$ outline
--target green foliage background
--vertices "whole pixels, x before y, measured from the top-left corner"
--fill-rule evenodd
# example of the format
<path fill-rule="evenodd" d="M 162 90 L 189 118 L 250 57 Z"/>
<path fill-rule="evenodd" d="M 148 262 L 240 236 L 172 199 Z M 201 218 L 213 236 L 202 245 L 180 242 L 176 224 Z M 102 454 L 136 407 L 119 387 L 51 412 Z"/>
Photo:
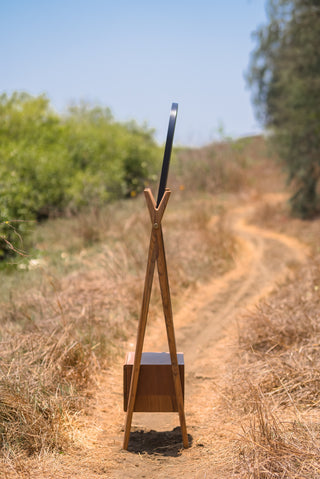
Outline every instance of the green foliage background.
<path fill-rule="evenodd" d="M 319 201 L 318 184 L 320 176 L 320 17 L 320 0 L 267 0 L 268 24 L 259 28 L 255 33 L 257 45 L 251 59 L 249 70 L 248 79 L 253 91 L 254 101 L 259 120 L 271 130 L 273 140 L 287 168 L 289 181 L 293 184 L 294 190 L 291 202 L 293 212 L 302 217 L 311 217 L 319 211 Z"/>
<path fill-rule="evenodd" d="M 77 213 L 81 208 L 90 204 L 98 205 L 123 197 L 134 196 L 144 188 L 154 177 L 159 168 L 159 150 L 153 138 L 153 131 L 144 126 L 140 126 L 133 122 L 123 124 L 116 122 L 108 108 L 93 107 L 83 104 L 70 108 L 66 115 L 62 116 L 54 112 L 45 96 L 33 97 L 25 93 L 15 93 L 10 96 L 3 93 L 0 97 L 0 259 L 6 257 L 16 249 L 24 248 L 20 239 L 25 237 L 33 222 L 42 220 L 52 216 Z"/>

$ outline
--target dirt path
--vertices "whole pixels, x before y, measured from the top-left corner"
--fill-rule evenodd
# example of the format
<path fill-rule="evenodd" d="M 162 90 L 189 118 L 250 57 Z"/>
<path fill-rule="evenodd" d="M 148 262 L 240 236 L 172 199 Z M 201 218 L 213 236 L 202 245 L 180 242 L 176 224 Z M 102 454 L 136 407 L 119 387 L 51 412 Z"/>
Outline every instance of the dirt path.
<path fill-rule="evenodd" d="M 294 265 L 305 260 L 308 250 L 293 238 L 247 224 L 258 204 L 251 203 L 230 211 L 228 220 L 238 240 L 239 245 L 235 268 L 224 276 L 213 281 L 185 298 L 183 308 L 174 316 L 178 349 L 184 352 L 186 367 L 186 418 L 191 447 L 181 451 L 178 414 L 134 414 L 129 451 L 122 451 L 124 415 L 122 408 L 122 366 L 102 377 L 94 409 L 85 422 L 81 421 L 76 439 L 79 445 L 79 453 L 74 456 L 59 457 L 47 468 L 46 477 L 83 478 L 168 478 L 223 478 L 232 477 L 232 467 L 230 439 L 236 433 L 237 427 L 232 417 L 227 417 L 221 405 L 221 392 L 228 379 L 227 363 L 236 342 L 237 322 L 245 309 L 254 305 L 285 279 Z M 158 325 L 154 324 L 147 332 L 144 350 L 167 350 L 165 335 L 159 336 Z M 277 197 L 269 195 L 263 201 L 274 202 Z"/>

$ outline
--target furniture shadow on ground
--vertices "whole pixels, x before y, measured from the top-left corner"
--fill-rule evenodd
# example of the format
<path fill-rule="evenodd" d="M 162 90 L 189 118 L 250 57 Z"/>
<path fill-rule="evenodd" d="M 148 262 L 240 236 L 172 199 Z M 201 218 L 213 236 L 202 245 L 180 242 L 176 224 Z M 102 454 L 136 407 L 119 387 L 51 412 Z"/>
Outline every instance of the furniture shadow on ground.
<path fill-rule="evenodd" d="M 138 454 L 144 454 L 176 457 L 180 456 L 182 452 L 183 446 L 181 431 L 181 427 L 177 427 L 170 431 L 164 431 L 158 432 L 153 430 L 147 431 L 141 429 L 132 431 L 130 435 L 130 439 L 127 451 Z M 192 435 L 188 434 L 189 447 L 192 447 Z"/>

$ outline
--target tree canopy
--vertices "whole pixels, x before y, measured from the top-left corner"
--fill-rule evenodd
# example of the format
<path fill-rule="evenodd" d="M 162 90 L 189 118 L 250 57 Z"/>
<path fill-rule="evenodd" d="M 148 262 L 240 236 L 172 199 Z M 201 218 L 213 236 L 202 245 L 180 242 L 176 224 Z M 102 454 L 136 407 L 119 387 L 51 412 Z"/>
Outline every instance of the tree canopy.
<path fill-rule="evenodd" d="M 266 3 L 268 24 L 260 27 L 254 34 L 257 45 L 252 55 L 248 72 L 248 82 L 252 89 L 254 102 L 258 119 L 270 130 L 272 139 L 277 147 L 287 167 L 289 181 L 293 183 L 294 191 L 291 202 L 293 212 L 302 217 L 310 217 L 318 212 L 318 199 L 317 187 L 320 175 L 320 0 L 270 0 Z"/>

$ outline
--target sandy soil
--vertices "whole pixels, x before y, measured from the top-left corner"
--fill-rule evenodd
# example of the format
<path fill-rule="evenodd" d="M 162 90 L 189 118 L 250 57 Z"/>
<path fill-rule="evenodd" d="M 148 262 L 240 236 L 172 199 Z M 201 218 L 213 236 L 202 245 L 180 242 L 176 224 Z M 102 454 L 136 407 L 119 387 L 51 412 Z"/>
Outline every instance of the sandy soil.
<path fill-rule="evenodd" d="M 75 438 L 77 449 L 71 453 L 38 462 L 30 477 L 63 478 L 160 478 L 224 478 L 237 477 L 237 472 L 233 464 L 233 457 L 236 452 L 234 440 L 241 431 L 236 417 L 227 408 L 223 392 L 230 376 L 228 364 L 237 342 L 237 326 L 245 309 L 253 307 L 291 274 L 296 264 L 304 261 L 308 253 L 307 249 L 295 239 L 268 230 L 264 230 L 248 223 L 255 209 L 263 202 L 279 201 L 278 195 L 268 195 L 257 201 L 251 201 L 244 205 L 230 210 L 228 220 L 238 240 L 238 250 L 234 269 L 223 276 L 186 294 L 182 307 L 174 316 L 178 351 L 184 351 L 186 368 L 185 405 L 186 419 L 190 445 L 189 449 L 182 448 L 178 414 L 134 414 L 128 451 L 122 451 L 123 431 L 125 416 L 122 407 L 122 363 L 101 375 L 97 393 L 89 415 L 80 418 Z M 147 328 L 144 350 L 167 350 L 163 317 Z M 128 349 L 134 350 L 134 337 L 129 345 Z"/>

